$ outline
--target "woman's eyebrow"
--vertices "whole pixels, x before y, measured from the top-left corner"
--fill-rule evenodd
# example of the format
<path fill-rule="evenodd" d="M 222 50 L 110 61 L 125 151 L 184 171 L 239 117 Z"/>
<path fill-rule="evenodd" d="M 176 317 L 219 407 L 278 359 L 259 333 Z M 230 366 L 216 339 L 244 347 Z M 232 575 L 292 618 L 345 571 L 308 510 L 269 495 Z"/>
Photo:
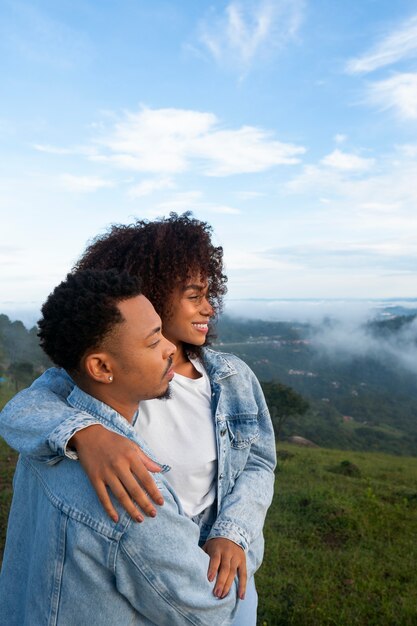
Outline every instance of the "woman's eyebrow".
<path fill-rule="evenodd" d="M 194 290 L 203 291 L 207 286 L 208 285 L 194 284 L 189 284 L 184 287 L 184 291 L 189 290 Z"/>

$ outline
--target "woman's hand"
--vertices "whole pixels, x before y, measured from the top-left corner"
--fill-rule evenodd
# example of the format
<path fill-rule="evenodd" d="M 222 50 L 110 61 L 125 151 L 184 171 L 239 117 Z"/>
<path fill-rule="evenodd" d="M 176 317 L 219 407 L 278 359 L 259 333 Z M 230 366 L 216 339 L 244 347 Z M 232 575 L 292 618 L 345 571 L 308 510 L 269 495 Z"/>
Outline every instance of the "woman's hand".
<path fill-rule="evenodd" d="M 214 538 L 209 540 L 204 544 L 203 549 L 210 557 L 210 561 L 208 571 L 208 580 L 213 581 L 217 573 L 217 578 L 213 593 L 219 598 L 225 597 L 228 593 L 233 583 L 235 576 L 239 575 L 238 590 L 238 597 L 243 600 L 245 596 L 247 579 L 246 559 L 246 555 L 243 549 L 238 545 L 232 541 L 226 538 Z"/>
<path fill-rule="evenodd" d="M 111 431 L 100 425 L 93 425 L 77 432 L 69 441 L 69 445 L 77 451 L 79 459 L 94 488 L 103 507 L 110 518 L 117 522 L 118 516 L 107 491 L 107 487 L 131 517 L 137 522 L 141 522 L 144 518 L 138 507 L 147 515 L 152 517 L 156 516 L 156 510 L 149 498 L 159 505 L 163 504 L 162 496 L 149 472 L 161 472 L 160 466 L 147 457 L 143 451 L 133 442 L 126 438 Z"/>

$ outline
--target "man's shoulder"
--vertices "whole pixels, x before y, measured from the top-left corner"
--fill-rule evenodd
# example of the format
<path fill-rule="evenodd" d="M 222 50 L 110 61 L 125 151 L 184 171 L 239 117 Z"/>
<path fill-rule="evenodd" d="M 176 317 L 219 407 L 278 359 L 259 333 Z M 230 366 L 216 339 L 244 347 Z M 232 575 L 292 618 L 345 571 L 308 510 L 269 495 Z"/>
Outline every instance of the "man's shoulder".
<path fill-rule="evenodd" d="M 20 473 L 20 480 L 23 488 L 44 497 L 52 508 L 59 510 L 68 518 L 79 524 L 111 539 L 119 540 L 123 539 L 131 546 L 139 542 L 142 547 L 148 539 L 142 530 L 145 522 L 150 523 L 158 537 L 158 532 L 165 526 L 167 517 L 173 523 L 174 517 L 177 522 L 182 518 L 186 518 L 177 497 L 163 476 L 156 474 L 155 481 L 164 498 L 164 505 L 157 508 L 157 518 L 146 518 L 141 524 L 135 523 L 111 493 L 110 496 L 120 519 L 116 523 L 110 519 L 104 510 L 91 484 L 80 463 L 67 458 L 62 459 L 59 463 L 49 465 L 32 457 L 22 456 L 19 461 L 19 468 L 17 474 L 17 481 Z"/>

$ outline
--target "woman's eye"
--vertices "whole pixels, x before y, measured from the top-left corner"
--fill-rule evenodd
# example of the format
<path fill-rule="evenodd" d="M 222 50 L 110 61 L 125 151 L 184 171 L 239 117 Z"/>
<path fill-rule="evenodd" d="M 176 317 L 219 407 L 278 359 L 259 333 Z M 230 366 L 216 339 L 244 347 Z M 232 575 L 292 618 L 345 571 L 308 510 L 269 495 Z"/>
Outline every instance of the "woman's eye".
<path fill-rule="evenodd" d="M 149 346 L 151 348 L 156 348 L 156 347 L 160 342 L 160 340 L 158 340 L 156 341 Z"/>

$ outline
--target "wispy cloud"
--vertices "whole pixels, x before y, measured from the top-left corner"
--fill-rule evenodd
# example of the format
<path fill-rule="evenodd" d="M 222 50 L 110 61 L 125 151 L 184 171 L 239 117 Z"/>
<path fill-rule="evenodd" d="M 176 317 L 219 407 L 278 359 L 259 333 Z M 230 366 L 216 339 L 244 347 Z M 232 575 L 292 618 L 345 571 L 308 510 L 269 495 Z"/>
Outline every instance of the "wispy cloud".
<path fill-rule="evenodd" d="M 131 198 L 137 198 L 142 197 L 167 189 L 171 189 L 175 187 L 175 184 L 171 178 L 166 177 L 164 178 L 152 178 L 143 180 L 139 183 L 131 187 L 128 192 L 128 196 Z"/>
<path fill-rule="evenodd" d="M 324 240 L 317 240 L 308 244 L 287 246 L 280 246 L 265 252 L 266 258 L 278 258 L 284 261 L 295 263 L 302 267 L 325 269 L 340 272 L 351 272 L 355 267 L 365 272 L 372 270 L 407 271 L 416 271 L 417 263 L 417 255 L 416 251 L 417 237 L 412 237 L 405 240 L 387 239 L 383 241 L 361 240 L 363 241 L 346 240 L 339 242 Z"/>
<path fill-rule="evenodd" d="M 361 171 L 353 171 L 347 168 L 329 167 L 329 156 L 325 157 L 317 164 L 308 164 L 303 167 L 302 172 L 287 183 L 287 190 L 296 194 L 306 194 L 310 198 L 325 198 L 327 203 L 331 203 L 333 207 L 340 206 L 349 207 L 350 214 L 368 212 L 373 213 L 373 219 L 378 208 L 384 213 L 391 213 L 399 215 L 401 211 L 414 216 L 417 199 L 417 187 L 409 182 L 417 179 L 417 164 L 412 152 L 400 148 L 381 156 L 370 167 L 366 167 Z"/>
<path fill-rule="evenodd" d="M 340 133 L 339 133 L 335 135 L 333 139 L 334 139 L 335 143 L 340 144 L 344 143 L 347 139 L 347 135 Z"/>
<path fill-rule="evenodd" d="M 66 147 L 56 146 L 48 144 L 37 144 L 32 144 L 32 148 L 37 151 L 42 153 L 56 155 L 73 155 L 94 156 L 97 151 L 95 147 L 91 146 L 80 146 Z"/>
<path fill-rule="evenodd" d="M 236 68 L 240 71 L 247 71 L 255 59 L 259 56 L 284 46 L 296 36 L 302 22 L 304 10 L 304 0 L 245 0 L 230 2 L 221 15 L 211 13 L 200 25 L 199 39 L 204 46 L 219 63 L 226 64 Z"/>
<path fill-rule="evenodd" d="M 291 203 L 298 202 L 309 207 L 309 212 L 304 215 L 304 235 L 299 250 L 287 253 L 297 265 L 301 261 L 304 247 L 307 252 L 303 266 L 306 272 L 315 267 L 323 268 L 327 273 L 349 275 L 358 274 L 358 283 L 365 280 L 366 272 L 369 281 L 375 281 L 377 275 L 385 293 L 395 292 L 394 278 L 386 278 L 393 272 L 402 273 L 406 272 L 413 273 L 417 272 L 417 238 L 411 235 L 417 231 L 417 218 L 415 210 L 417 199 L 417 187 L 412 183 L 417 177 L 417 164 L 414 157 L 407 157 L 398 150 L 380 157 L 371 170 L 358 173 L 331 168 L 322 164 L 305 166 L 301 175 L 288 182 L 287 189 L 292 194 Z"/>
<path fill-rule="evenodd" d="M 353 74 L 368 73 L 382 67 L 390 65 L 404 59 L 417 56 L 417 16 L 416 14 L 402 24 L 399 28 L 382 38 L 367 52 L 361 56 L 349 60 L 346 66 L 346 72 Z"/>
<path fill-rule="evenodd" d="M 92 161 L 109 163 L 121 169 L 163 175 L 173 175 L 196 169 L 207 176 L 227 176 L 237 174 L 261 172 L 275 166 L 299 163 L 299 156 L 306 152 L 303 147 L 278 141 L 270 132 L 258 127 L 246 126 L 236 129 L 223 129 L 215 114 L 190 110 L 172 109 L 156 109 L 142 108 L 138 113 L 128 112 L 107 134 L 103 133 L 96 143 L 100 153 L 90 157 Z"/>
<path fill-rule="evenodd" d="M 74 155 L 74 150 L 70 148 L 65 148 L 57 146 L 54 146 L 46 144 L 34 144 L 33 147 L 36 151 L 48 154 L 61 155 Z"/>
<path fill-rule="evenodd" d="M 238 198 L 245 201 L 248 200 L 255 200 L 261 197 L 265 196 L 265 193 L 260 191 L 241 191 L 237 193 Z"/>
<path fill-rule="evenodd" d="M 173 210 L 176 211 L 192 210 L 201 213 L 211 213 L 235 215 L 240 213 L 239 209 L 228 205 L 216 204 L 203 200 L 203 194 L 199 191 L 190 191 L 186 192 L 179 192 L 171 196 L 170 199 L 159 203 L 156 208 L 156 214 L 166 213 Z"/>
<path fill-rule="evenodd" d="M 371 169 L 375 163 L 374 159 L 360 157 L 354 154 L 350 154 L 336 149 L 330 154 L 323 158 L 321 162 L 325 165 L 335 169 L 350 172 L 354 172 L 367 171 Z"/>
<path fill-rule="evenodd" d="M 393 110 L 400 118 L 407 119 L 417 119 L 417 73 L 399 73 L 387 79 L 371 83 L 368 88 L 367 99 L 370 103 L 379 107 L 383 110 Z"/>
<path fill-rule="evenodd" d="M 207 177 L 225 177 L 234 175 L 263 172 L 274 167 L 298 164 L 306 149 L 302 146 L 279 141 L 272 132 L 256 126 L 244 126 L 234 129 L 226 128 L 213 113 L 172 108 L 154 109 L 143 107 L 136 112 L 125 111 L 115 122 L 114 116 L 96 128 L 92 140 L 84 145 L 58 146 L 37 143 L 32 146 L 38 152 L 59 157 L 83 157 L 95 166 L 91 175 L 81 177 L 67 173 L 61 179 L 65 189 L 75 191 L 91 191 L 115 185 L 107 178 L 113 169 L 151 176 L 138 181 L 124 181 L 128 197 L 135 199 L 163 190 L 176 188 L 176 176 L 190 173 Z"/>
<path fill-rule="evenodd" d="M 99 177 L 89 176 L 76 176 L 69 174 L 64 174 L 60 177 L 60 181 L 64 190 L 77 193 L 91 193 L 103 188 L 110 188 L 114 187 L 114 183 L 108 180 Z"/>

